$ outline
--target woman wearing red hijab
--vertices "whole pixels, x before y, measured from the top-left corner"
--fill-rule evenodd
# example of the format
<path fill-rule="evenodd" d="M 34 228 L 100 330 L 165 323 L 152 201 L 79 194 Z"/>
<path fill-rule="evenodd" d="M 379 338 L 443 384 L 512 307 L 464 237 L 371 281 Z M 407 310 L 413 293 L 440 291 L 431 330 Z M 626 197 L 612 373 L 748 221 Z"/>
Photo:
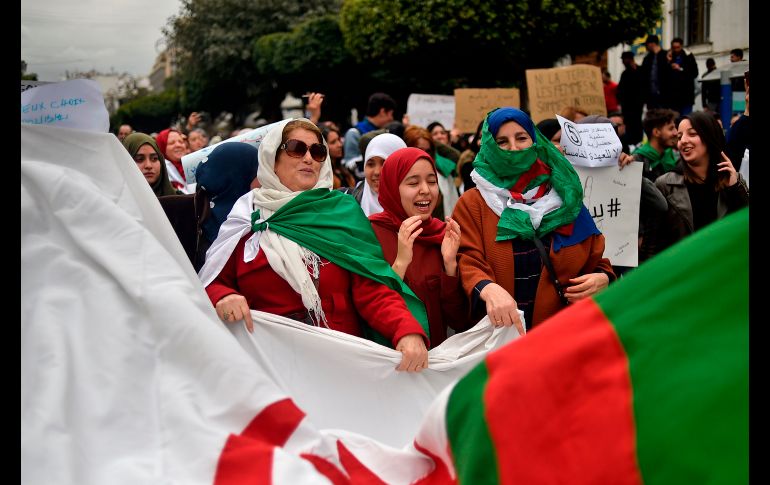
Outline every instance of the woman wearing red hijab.
<path fill-rule="evenodd" d="M 185 193 L 189 193 L 187 186 L 182 163 L 181 158 L 189 152 L 184 135 L 180 132 L 174 129 L 169 128 L 161 131 L 156 137 L 157 144 L 165 158 L 168 175 L 173 187 Z"/>
<path fill-rule="evenodd" d="M 470 327 L 467 300 L 462 292 L 457 271 L 457 255 L 460 239 L 460 226 L 448 216 L 446 223 L 431 216 L 439 199 L 438 177 L 433 158 L 424 151 L 413 147 L 398 149 L 388 157 L 382 168 L 378 197 L 384 211 L 370 216 L 374 231 L 382 247 L 385 258 L 391 264 L 393 269 L 425 304 L 429 323 L 432 347 L 440 344 L 447 336 L 447 326 L 459 332 Z"/>

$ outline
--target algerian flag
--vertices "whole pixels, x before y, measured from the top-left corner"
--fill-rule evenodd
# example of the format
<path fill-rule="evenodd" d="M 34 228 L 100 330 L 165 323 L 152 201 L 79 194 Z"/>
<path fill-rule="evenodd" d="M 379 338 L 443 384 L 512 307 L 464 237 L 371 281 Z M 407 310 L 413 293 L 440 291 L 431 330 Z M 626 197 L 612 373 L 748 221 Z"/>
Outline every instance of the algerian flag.
<path fill-rule="evenodd" d="M 220 323 L 148 185 L 114 136 L 52 127 L 22 126 L 21 183 L 21 383 L 21 482 L 26 484 L 247 483 L 697 483 L 742 483 L 748 480 L 748 309 L 747 210 L 707 227 L 644 265 L 591 300 L 573 305 L 522 338 L 476 362 L 505 339 L 484 321 L 458 345 L 431 353 L 431 369 L 421 374 L 395 373 L 398 352 L 382 347 L 383 355 L 368 351 L 352 338 L 254 312 L 259 339 L 236 330 L 236 338 Z M 331 383 L 300 396 L 304 374 L 311 383 Z M 278 351 L 262 341 L 264 334 L 287 347 Z M 459 381 L 439 374 L 459 371 L 473 369 Z M 421 422 L 399 409 L 419 408 Z M 425 412 L 427 389 L 438 396 Z M 380 409 L 359 404 L 379 401 Z M 318 358 L 310 351 L 327 348 Z"/>
<path fill-rule="evenodd" d="M 496 483 L 748 483 L 748 208 L 702 230 L 637 269 L 595 297 L 567 308 L 520 340 L 492 354 L 446 393 L 445 418 L 452 459 L 461 484 Z"/>

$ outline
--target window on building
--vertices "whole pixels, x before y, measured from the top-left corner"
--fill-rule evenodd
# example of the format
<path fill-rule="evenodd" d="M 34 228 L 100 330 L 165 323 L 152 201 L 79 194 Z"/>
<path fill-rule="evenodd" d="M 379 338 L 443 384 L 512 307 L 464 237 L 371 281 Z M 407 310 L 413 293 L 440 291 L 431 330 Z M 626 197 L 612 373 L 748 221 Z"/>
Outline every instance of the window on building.
<path fill-rule="evenodd" d="M 680 37 L 684 39 L 686 45 L 699 44 L 708 42 L 710 33 L 710 8 L 711 2 L 707 0 L 674 0 L 673 19 L 673 25 L 674 37 Z"/>

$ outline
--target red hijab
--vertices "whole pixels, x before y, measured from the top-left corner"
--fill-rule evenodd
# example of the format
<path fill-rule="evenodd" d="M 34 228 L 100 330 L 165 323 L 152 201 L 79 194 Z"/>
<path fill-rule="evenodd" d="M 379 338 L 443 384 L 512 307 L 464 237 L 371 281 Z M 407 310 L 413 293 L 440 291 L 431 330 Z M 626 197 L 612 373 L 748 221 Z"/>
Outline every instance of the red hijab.
<path fill-rule="evenodd" d="M 421 159 L 428 159 L 435 174 L 436 172 L 435 162 L 431 156 L 423 150 L 413 147 L 407 147 L 395 151 L 387 158 L 381 170 L 378 200 L 385 211 L 369 216 L 370 221 L 377 223 L 397 233 L 403 221 L 408 217 L 402 205 L 399 188 L 400 184 L 414 164 Z M 416 239 L 424 244 L 430 244 L 441 245 L 446 227 L 446 223 L 432 216 L 420 226 L 423 230 Z"/>
<path fill-rule="evenodd" d="M 171 128 L 167 128 L 158 133 L 155 139 L 158 146 L 164 157 L 167 161 L 171 162 L 180 174 L 182 178 L 186 180 L 183 166 L 181 160 L 175 161 L 171 160 L 168 156 L 166 151 L 167 147 L 169 134 L 173 131 L 182 134 L 178 130 Z"/>

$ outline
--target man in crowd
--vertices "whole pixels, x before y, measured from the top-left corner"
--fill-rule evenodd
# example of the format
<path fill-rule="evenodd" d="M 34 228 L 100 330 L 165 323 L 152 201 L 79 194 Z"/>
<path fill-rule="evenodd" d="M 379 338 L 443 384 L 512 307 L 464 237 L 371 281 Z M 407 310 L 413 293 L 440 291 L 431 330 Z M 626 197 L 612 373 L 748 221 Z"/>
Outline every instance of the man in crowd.
<path fill-rule="evenodd" d="M 694 83 L 698 73 L 698 68 L 694 55 L 683 50 L 683 39 L 678 37 L 672 40 L 671 45 L 671 49 L 668 54 L 671 80 L 671 84 L 670 97 L 667 104 L 670 108 L 678 112 L 683 116 L 690 114 L 692 112 L 694 101 Z"/>
<path fill-rule="evenodd" d="M 366 112 L 364 120 L 358 123 L 346 132 L 344 138 L 344 154 L 343 163 L 359 180 L 364 178 L 363 169 L 363 155 L 360 151 L 359 146 L 359 141 L 362 135 L 374 130 L 382 128 L 387 124 L 393 121 L 396 104 L 395 100 L 387 94 L 383 93 L 374 93 L 369 98 Z"/>

